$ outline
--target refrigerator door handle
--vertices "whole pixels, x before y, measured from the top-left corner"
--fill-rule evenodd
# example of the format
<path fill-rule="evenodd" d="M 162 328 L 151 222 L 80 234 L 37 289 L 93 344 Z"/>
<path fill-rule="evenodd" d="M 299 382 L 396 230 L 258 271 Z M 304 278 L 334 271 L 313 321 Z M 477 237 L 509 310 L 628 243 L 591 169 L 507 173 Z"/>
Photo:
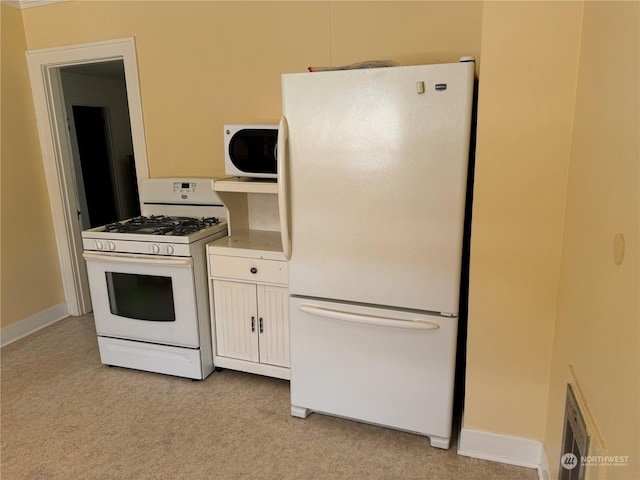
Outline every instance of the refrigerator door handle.
<path fill-rule="evenodd" d="M 279 211 L 281 236 L 283 252 L 287 261 L 291 256 L 291 242 L 289 228 L 287 177 L 287 161 L 286 150 L 288 138 L 288 126 L 286 117 L 282 116 L 278 126 L 277 147 L 277 161 L 278 183 L 278 207 Z"/>
<path fill-rule="evenodd" d="M 302 304 L 297 307 L 302 311 L 314 315 L 347 322 L 404 329 L 425 330 L 436 330 L 440 328 L 439 323 L 421 320 L 409 320 L 397 318 L 360 314 L 318 307 L 313 305 Z"/>

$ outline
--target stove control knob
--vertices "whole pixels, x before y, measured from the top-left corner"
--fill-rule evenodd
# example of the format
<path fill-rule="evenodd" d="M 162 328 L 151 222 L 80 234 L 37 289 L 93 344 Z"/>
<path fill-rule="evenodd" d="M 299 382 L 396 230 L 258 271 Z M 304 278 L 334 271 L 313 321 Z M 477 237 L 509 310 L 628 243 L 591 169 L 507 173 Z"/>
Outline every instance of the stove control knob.
<path fill-rule="evenodd" d="M 152 253 L 156 254 L 160 253 L 160 246 L 157 244 L 153 244 L 151 247 Z"/>
<path fill-rule="evenodd" d="M 108 249 L 111 251 L 115 251 L 116 249 L 116 244 L 114 242 L 110 241 L 108 242 L 107 243 Z"/>
<path fill-rule="evenodd" d="M 95 244 L 95 248 L 98 250 L 102 250 L 104 247 L 103 243 L 100 241 L 96 241 Z"/>
<path fill-rule="evenodd" d="M 173 246 L 172 245 L 168 245 L 167 248 L 167 254 L 169 255 L 173 255 L 174 251 L 175 251 Z"/>

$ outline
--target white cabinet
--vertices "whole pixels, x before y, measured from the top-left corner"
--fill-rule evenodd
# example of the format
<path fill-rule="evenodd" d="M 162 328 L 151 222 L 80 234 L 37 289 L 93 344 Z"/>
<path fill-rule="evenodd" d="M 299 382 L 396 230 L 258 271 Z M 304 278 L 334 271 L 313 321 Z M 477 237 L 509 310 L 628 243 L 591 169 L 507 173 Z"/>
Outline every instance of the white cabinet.
<path fill-rule="evenodd" d="M 287 308 L 288 291 L 284 287 L 217 280 L 213 280 L 213 284 L 216 325 L 216 338 L 217 356 L 289 368 L 289 330 Z"/>
<path fill-rule="evenodd" d="M 289 365 L 289 320 L 288 311 L 287 262 L 216 254 L 216 241 L 208 246 L 209 252 L 208 257 L 210 281 L 214 359 L 214 366 L 239 370 L 286 379 L 290 378 Z"/>
<path fill-rule="evenodd" d="M 230 235 L 207 245 L 214 359 L 215 366 L 286 379 L 290 379 L 289 360 L 288 271 L 288 266 L 282 248 L 277 207 L 277 184 L 246 179 L 228 179 L 215 182 L 214 187 L 227 208 Z"/>

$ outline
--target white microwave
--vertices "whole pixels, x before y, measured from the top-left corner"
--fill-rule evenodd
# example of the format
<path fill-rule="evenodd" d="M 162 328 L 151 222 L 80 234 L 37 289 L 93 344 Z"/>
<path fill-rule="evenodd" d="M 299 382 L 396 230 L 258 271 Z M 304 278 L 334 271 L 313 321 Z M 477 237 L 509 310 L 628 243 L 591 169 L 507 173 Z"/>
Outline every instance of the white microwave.
<path fill-rule="evenodd" d="M 230 176 L 277 179 L 277 147 L 278 125 L 224 125 L 225 174 Z"/>

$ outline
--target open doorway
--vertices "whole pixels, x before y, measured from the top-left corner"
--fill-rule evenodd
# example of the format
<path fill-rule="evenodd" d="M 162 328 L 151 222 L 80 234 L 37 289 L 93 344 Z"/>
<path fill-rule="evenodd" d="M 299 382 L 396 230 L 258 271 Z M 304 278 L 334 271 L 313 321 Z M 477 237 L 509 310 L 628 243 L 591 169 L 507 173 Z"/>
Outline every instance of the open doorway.
<path fill-rule="evenodd" d="M 99 226 L 139 215 L 140 211 L 133 151 L 123 60 L 117 60 L 59 68 L 70 139 L 79 217 L 82 230 Z"/>
<path fill-rule="evenodd" d="M 109 149 L 109 137 L 106 125 L 106 107 L 98 107 L 74 105 L 72 110 L 78 147 L 79 159 L 74 158 L 74 163 L 80 162 L 81 179 L 75 178 L 79 189 L 83 188 L 86 208 L 81 208 L 80 214 L 83 229 L 95 227 L 116 221 L 118 218 L 110 166 L 111 162 L 111 153 Z"/>

